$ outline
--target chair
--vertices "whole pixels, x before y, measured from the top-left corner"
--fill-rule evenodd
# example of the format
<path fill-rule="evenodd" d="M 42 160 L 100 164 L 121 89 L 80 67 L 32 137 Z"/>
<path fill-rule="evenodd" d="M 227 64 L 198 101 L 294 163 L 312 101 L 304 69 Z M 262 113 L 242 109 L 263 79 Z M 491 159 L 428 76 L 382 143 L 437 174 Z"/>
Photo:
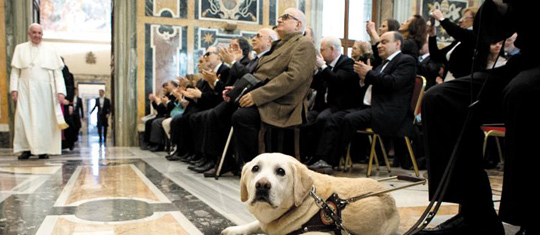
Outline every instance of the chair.
<path fill-rule="evenodd" d="M 500 162 L 503 163 L 504 161 L 500 144 L 499 137 L 505 137 L 505 128 L 504 124 L 485 124 L 481 126 L 481 128 L 484 133 L 485 137 L 484 136 L 483 151 L 483 157 L 485 157 L 486 148 L 487 146 L 487 142 L 489 137 L 495 137 L 495 139 L 499 155 Z"/>
<path fill-rule="evenodd" d="M 285 130 L 294 130 L 294 150 L 295 158 L 299 161 L 301 161 L 300 156 L 300 125 L 282 128 L 273 126 L 262 122 L 261 127 L 259 131 L 259 139 L 258 137 L 259 145 L 259 153 L 263 153 L 267 151 L 267 149 L 272 149 L 272 140 L 266 140 L 265 136 L 268 134 L 271 138 L 273 130 L 278 131 L 278 137 L 277 142 L 278 146 L 277 151 L 282 153 L 284 150 L 284 134 Z"/>
<path fill-rule="evenodd" d="M 391 172 L 389 163 L 386 152 L 384 147 L 383 142 L 378 134 L 374 132 L 371 128 L 368 128 L 364 130 L 357 130 L 357 133 L 366 134 L 373 136 L 370 140 L 371 147 L 370 154 L 366 176 L 370 177 L 372 170 L 372 166 L 374 158 L 375 160 L 377 170 L 379 170 L 379 166 L 378 161 L 376 154 L 375 148 L 378 141 L 381 148 L 386 167 L 389 173 Z M 425 77 L 418 75 L 415 78 L 413 94 L 411 101 L 411 109 L 414 110 L 414 117 L 420 113 L 422 99 L 425 91 L 426 81 Z M 404 136 L 404 140 L 406 143 L 416 176 L 419 177 L 419 172 L 418 167 L 414 153 L 412 148 L 411 141 L 408 136 Z M 347 151 L 347 155 L 345 160 L 340 160 L 340 167 L 342 162 L 344 162 L 346 167 L 348 162 L 352 167 L 352 162 L 350 156 L 350 143 Z M 412 124 L 416 124 L 414 120 Z"/>

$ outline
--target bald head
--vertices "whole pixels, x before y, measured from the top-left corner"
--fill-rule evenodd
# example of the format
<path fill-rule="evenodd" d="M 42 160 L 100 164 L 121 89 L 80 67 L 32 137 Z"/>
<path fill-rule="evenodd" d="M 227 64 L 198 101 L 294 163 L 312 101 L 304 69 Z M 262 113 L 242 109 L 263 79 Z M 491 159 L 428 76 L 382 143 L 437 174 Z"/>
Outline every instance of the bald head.
<path fill-rule="evenodd" d="M 306 18 L 303 12 L 295 8 L 287 8 L 284 12 L 278 19 L 278 25 L 276 29 L 277 33 L 278 33 L 280 38 L 283 38 L 287 34 L 292 33 L 299 32 L 303 33 L 305 31 L 306 23 Z"/>

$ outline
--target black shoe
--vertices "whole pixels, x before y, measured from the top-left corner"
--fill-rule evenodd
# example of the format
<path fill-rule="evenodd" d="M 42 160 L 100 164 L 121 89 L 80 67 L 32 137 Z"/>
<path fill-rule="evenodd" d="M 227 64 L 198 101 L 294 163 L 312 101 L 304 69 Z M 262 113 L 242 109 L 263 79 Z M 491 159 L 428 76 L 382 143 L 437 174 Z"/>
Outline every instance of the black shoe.
<path fill-rule="evenodd" d="M 195 159 L 196 155 L 195 157 L 195 154 L 192 154 L 186 157 L 185 158 L 181 157 L 180 161 L 185 162 L 189 162 L 194 159 Z"/>
<path fill-rule="evenodd" d="M 39 154 L 39 159 L 49 159 L 49 155 L 47 154 L 41 154 L 40 156 Z"/>
<path fill-rule="evenodd" d="M 321 168 L 311 169 L 314 171 L 322 174 L 333 175 L 334 172 L 332 167 L 328 167 L 330 168 Z"/>
<path fill-rule="evenodd" d="M 182 159 L 180 157 L 176 156 L 167 156 L 166 159 L 170 161 L 179 161 Z"/>
<path fill-rule="evenodd" d="M 215 164 L 213 161 L 208 161 L 206 164 L 200 167 L 195 168 L 194 171 L 198 173 L 203 173 L 213 168 L 214 168 Z"/>
<path fill-rule="evenodd" d="M 18 156 L 18 159 L 21 160 L 25 160 L 30 158 L 31 154 L 31 152 L 29 151 L 25 151 L 21 153 L 22 154 Z"/>
<path fill-rule="evenodd" d="M 310 165 L 314 163 L 315 163 L 315 162 L 317 158 L 316 158 L 312 156 L 309 156 L 305 158 L 302 162 L 304 164 L 309 166 Z"/>
<path fill-rule="evenodd" d="M 204 161 L 201 163 L 201 166 L 196 166 L 193 164 L 192 163 L 189 167 L 188 165 L 188 170 L 196 171 L 194 170 L 197 168 L 199 168 L 205 165 L 207 162 L 205 159 L 201 159 Z"/>
<path fill-rule="evenodd" d="M 323 168 L 330 168 L 331 170 L 332 166 L 328 164 L 328 163 L 323 160 L 320 160 L 318 161 L 313 164 L 308 166 L 309 169 L 313 170 Z"/>
<path fill-rule="evenodd" d="M 210 169 L 202 174 L 207 178 L 212 177 L 216 177 L 217 169 L 218 165 L 216 165 L 216 166 Z M 238 176 L 240 175 L 239 171 L 235 170 L 232 170 L 227 167 L 223 167 L 220 172 L 220 176 L 229 172 L 232 172 L 234 176 Z"/>
<path fill-rule="evenodd" d="M 415 234 L 422 235 L 437 235 L 470 234 L 480 234 L 501 235 L 505 234 L 503 226 L 501 222 L 497 220 L 484 223 L 468 223 L 461 214 L 459 214 L 437 226 L 433 228 L 423 230 Z"/>
<path fill-rule="evenodd" d="M 194 163 L 190 162 L 190 164 L 196 167 L 200 167 L 204 165 L 207 162 L 205 158 L 202 158 L 198 160 L 193 162 Z"/>
<path fill-rule="evenodd" d="M 153 152 L 163 151 L 164 149 L 163 145 L 158 144 L 153 146 L 149 149 L 152 153 Z"/>

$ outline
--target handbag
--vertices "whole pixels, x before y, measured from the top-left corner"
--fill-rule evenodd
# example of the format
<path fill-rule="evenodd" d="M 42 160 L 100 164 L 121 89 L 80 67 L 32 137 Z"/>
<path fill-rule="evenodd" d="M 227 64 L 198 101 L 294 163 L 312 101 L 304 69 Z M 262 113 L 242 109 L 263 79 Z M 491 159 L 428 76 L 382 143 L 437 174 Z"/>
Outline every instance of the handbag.
<path fill-rule="evenodd" d="M 178 114 L 183 114 L 183 113 L 185 110 L 182 104 L 180 103 L 182 102 L 176 102 L 175 100 L 174 104 L 175 106 L 170 112 L 170 117 L 173 117 L 177 115 Z"/>
<path fill-rule="evenodd" d="M 226 96 L 230 97 L 232 102 L 233 102 L 238 105 L 238 103 L 241 97 L 245 94 L 257 87 L 258 87 L 263 84 L 262 82 L 251 74 L 249 73 L 248 73 L 244 75 L 233 84 L 234 88 L 230 91 L 226 93 Z"/>

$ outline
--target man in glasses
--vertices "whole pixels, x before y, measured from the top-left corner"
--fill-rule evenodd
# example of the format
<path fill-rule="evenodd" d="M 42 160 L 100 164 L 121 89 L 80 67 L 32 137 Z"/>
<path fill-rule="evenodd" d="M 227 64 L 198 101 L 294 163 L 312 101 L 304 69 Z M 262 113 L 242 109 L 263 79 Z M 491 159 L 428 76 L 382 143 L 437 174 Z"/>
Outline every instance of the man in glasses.
<path fill-rule="evenodd" d="M 199 151 L 208 159 L 215 160 L 215 166 L 207 170 L 205 168 L 193 169 L 197 172 L 204 172 L 204 177 L 212 177 L 216 176 L 216 168 L 224 148 L 227 137 L 231 128 L 231 116 L 237 110 L 237 106 L 230 102 L 230 98 L 226 96 L 227 91 L 233 90 L 233 86 L 227 86 L 223 94 L 224 101 L 214 108 L 210 110 L 201 113 L 195 121 L 195 125 L 199 126 L 203 133 L 203 139 Z M 251 73 L 257 67 L 259 59 L 270 50 L 273 41 L 277 40 L 277 36 L 275 32 L 268 28 L 261 28 L 258 32 L 252 39 L 253 50 L 256 52 L 256 56 L 247 65 L 237 62 L 232 64 L 229 81 L 240 79 L 244 74 Z M 235 175 L 240 171 L 238 166 L 232 157 L 227 156 L 223 164 L 220 175 L 232 171 Z M 234 149 L 231 146 L 230 150 Z"/>
<path fill-rule="evenodd" d="M 287 127 L 300 125 L 307 109 L 307 102 L 306 95 L 309 90 L 315 65 L 316 51 L 312 42 L 303 35 L 306 25 L 305 15 L 300 10 L 293 8 L 288 8 L 279 18 L 276 30 L 281 40 L 274 42 L 269 52 L 259 59 L 258 64 L 253 73 L 255 77 L 265 84 L 245 94 L 239 101 L 240 107 L 232 116 L 232 124 L 236 133 L 243 133 L 235 135 L 238 158 L 246 162 L 252 159 L 258 154 L 258 134 L 261 122 L 278 127 Z"/>
<path fill-rule="evenodd" d="M 219 104 L 222 100 L 221 94 L 224 88 L 224 83 L 220 80 L 223 78 L 228 78 L 230 70 L 228 66 L 223 63 L 218 53 L 218 47 L 210 46 L 206 51 L 203 57 L 206 67 L 201 72 L 203 78 L 198 81 L 195 88 L 188 88 L 182 93 L 190 103 L 179 119 L 173 119 L 171 126 L 176 126 L 173 128 L 180 130 L 177 142 L 178 149 L 176 153 L 184 155 L 184 161 L 193 161 L 200 160 L 199 164 L 207 163 L 201 155 L 197 155 L 195 151 L 196 147 L 201 144 L 199 135 L 200 131 L 191 125 L 193 116 L 199 112 L 210 109 Z"/>

